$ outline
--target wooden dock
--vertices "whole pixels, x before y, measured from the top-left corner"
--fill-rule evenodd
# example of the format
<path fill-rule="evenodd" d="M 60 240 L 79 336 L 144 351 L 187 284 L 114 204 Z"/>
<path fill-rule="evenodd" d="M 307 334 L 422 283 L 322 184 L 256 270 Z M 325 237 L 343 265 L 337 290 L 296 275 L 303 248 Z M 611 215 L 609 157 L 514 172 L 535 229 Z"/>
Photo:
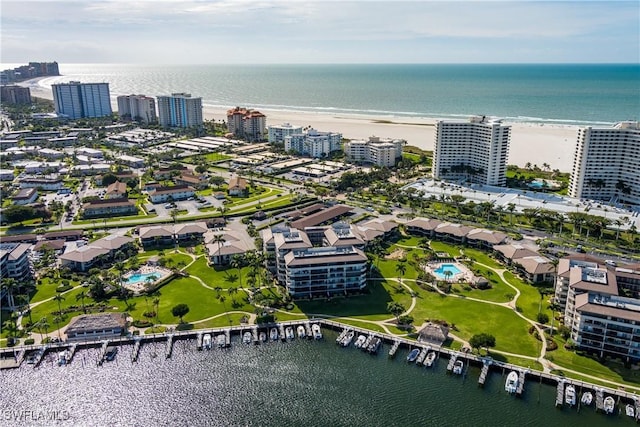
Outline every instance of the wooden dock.
<path fill-rule="evenodd" d="M 310 323 L 309 321 L 305 321 L 304 324 L 306 332 L 307 339 L 313 339 L 313 335 Z"/>
<path fill-rule="evenodd" d="M 397 340 L 395 340 L 389 352 L 389 357 L 394 357 L 400 345 L 400 342 Z"/>
<path fill-rule="evenodd" d="M 557 390 L 555 406 L 558 407 L 563 405 L 564 399 L 565 382 L 563 381 L 559 381 L 557 385 Z"/>
<path fill-rule="evenodd" d="M 479 386 L 484 386 L 487 377 L 489 372 L 490 366 L 492 365 L 492 361 L 490 360 L 484 360 L 480 376 L 478 382 Z"/>
<path fill-rule="evenodd" d="M 230 347 L 231 343 L 231 330 L 226 328 L 224 333 L 225 335 L 225 347 Z"/>
<path fill-rule="evenodd" d="M 251 329 L 252 337 L 254 345 L 255 344 L 259 344 L 259 339 L 258 328 L 257 326 L 253 326 Z"/>
<path fill-rule="evenodd" d="M 526 375 L 526 371 L 520 369 L 519 374 L 518 385 L 516 390 L 516 394 L 517 396 L 521 396 L 524 390 L 525 381 Z"/>
<path fill-rule="evenodd" d="M 78 347 L 79 346 L 75 343 L 71 345 L 68 350 L 69 352 L 69 357 L 67 363 L 71 363 L 76 353 Z"/>
<path fill-rule="evenodd" d="M 427 348 L 423 347 L 417 359 L 416 360 L 416 364 L 419 365 L 423 365 L 423 363 L 427 354 Z"/>
<path fill-rule="evenodd" d="M 137 362 L 141 345 L 141 340 L 142 339 L 138 338 L 135 340 L 134 347 L 132 353 L 132 362 Z"/>
<path fill-rule="evenodd" d="M 286 341 L 285 329 L 283 323 L 279 324 L 279 334 L 282 341 Z"/>
<path fill-rule="evenodd" d="M 105 359 L 106 354 L 109 343 L 109 341 L 103 341 L 97 363 L 99 366 L 103 364 Z"/>
<path fill-rule="evenodd" d="M 448 373 L 451 373 L 453 369 L 455 363 L 457 359 L 457 355 L 452 355 L 450 358 L 446 369 Z"/>
<path fill-rule="evenodd" d="M 201 332 L 199 332 L 196 337 L 196 350 L 201 351 L 203 347 L 203 333 Z"/>
<path fill-rule="evenodd" d="M 604 409 L 604 392 L 602 388 L 597 388 L 595 391 L 596 410 L 603 411 Z"/>
<path fill-rule="evenodd" d="M 165 358 L 167 358 L 167 359 L 171 357 L 173 348 L 173 340 L 174 336 L 173 334 L 169 334 L 167 337 L 167 341 L 165 349 Z"/>

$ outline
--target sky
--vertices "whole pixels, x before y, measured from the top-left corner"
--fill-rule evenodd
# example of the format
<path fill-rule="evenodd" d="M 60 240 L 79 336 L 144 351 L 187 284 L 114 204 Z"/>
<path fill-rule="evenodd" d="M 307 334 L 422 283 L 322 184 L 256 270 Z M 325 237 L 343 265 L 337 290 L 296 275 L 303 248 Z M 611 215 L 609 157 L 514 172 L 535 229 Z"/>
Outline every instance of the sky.
<path fill-rule="evenodd" d="M 439 1 L 298 1 L 234 0 L 168 1 L 162 0 L 64 1 L 0 0 L 0 63 L 7 64 L 54 60 L 65 63 L 226 64 L 277 63 L 640 63 L 640 5 L 639 1 Z"/>

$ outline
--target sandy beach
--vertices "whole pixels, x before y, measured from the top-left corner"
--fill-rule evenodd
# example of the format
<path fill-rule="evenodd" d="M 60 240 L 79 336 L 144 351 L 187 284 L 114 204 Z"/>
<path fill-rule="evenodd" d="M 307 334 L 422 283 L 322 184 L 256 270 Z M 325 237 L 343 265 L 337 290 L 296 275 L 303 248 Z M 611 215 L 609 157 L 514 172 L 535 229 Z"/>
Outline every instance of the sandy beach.
<path fill-rule="evenodd" d="M 382 117 L 358 115 L 342 115 L 319 113 L 268 110 L 260 109 L 267 117 L 267 125 L 290 123 L 304 127 L 310 126 L 320 131 L 342 132 L 344 138 L 353 139 L 363 139 L 373 135 L 385 138 L 396 138 L 405 139 L 409 144 L 425 150 L 433 150 L 435 137 L 435 123 L 437 118 Z M 528 163 L 541 167 L 546 163 L 550 168 L 568 172 L 572 169 L 575 145 L 577 140 L 577 126 L 527 123 L 510 123 L 512 128 L 508 164 L 524 166 Z M 22 85 L 30 87 L 32 96 L 53 99 L 51 90 L 38 84 L 38 79 L 22 82 Z M 226 109 L 214 108 L 204 106 L 204 119 L 226 120 Z M 112 105 L 115 109 L 117 104 L 113 98 Z M 252 108 L 248 105 L 243 107 Z"/>

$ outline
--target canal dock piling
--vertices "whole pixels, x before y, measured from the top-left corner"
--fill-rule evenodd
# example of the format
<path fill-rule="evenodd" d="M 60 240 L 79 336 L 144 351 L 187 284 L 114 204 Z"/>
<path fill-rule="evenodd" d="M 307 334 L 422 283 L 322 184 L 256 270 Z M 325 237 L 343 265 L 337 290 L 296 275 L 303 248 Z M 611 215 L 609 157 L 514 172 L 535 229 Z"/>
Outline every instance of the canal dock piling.
<path fill-rule="evenodd" d="M 563 381 L 559 381 L 557 385 L 557 390 L 555 406 L 558 407 L 563 405 L 564 397 L 565 382 Z"/>
<path fill-rule="evenodd" d="M 167 337 L 167 341 L 165 349 L 165 358 L 167 358 L 167 359 L 171 357 L 173 348 L 173 338 L 174 338 L 173 334 L 169 334 Z"/>

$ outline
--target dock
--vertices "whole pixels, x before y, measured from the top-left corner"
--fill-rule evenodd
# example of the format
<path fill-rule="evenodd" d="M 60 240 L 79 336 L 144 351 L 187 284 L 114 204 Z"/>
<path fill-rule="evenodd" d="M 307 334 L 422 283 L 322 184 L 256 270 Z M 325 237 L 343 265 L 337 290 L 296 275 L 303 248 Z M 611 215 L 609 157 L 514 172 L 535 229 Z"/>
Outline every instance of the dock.
<path fill-rule="evenodd" d="M 131 360 L 132 358 L 132 362 L 137 362 L 141 344 L 141 342 L 140 338 L 138 338 L 135 340 L 134 347 L 132 353 Z"/>
<path fill-rule="evenodd" d="M 167 341 L 165 350 L 165 356 L 167 359 L 171 357 L 172 353 L 173 345 L 173 338 L 174 338 L 173 334 L 171 334 L 167 336 Z"/>
<path fill-rule="evenodd" d="M 427 348 L 425 348 L 423 347 L 415 363 L 418 365 L 422 365 L 427 354 Z"/>
<path fill-rule="evenodd" d="M 640 419 L 640 402 L 638 399 L 634 399 L 635 418 L 634 418 L 637 423 Z"/>
<path fill-rule="evenodd" d="M 517 396 L 521 396 L 524 390 L 525 381 L 526 373 L 524 370 L 520 370 L 519 373 L 518 385 L 516 390 L 516 394 Z"/>
<path fill-rule="evenodd" d="M 259 339 L 258 328 L 257 326 L 253 326 L 251 329 L 253 343 L 255 344 L 259 344 Z"/>
<path fill-rule="evenodd" d="M 492 361 L 490 360 L 484 360 L 480 376 L 478 382 L 479 386 L 484 386 L 487 377 L 489 372 L 490 366 L 492 365 Z"/>
<path fill-rule="evenodd" d="M 448 373 L 451 373 L 453 369 L 454 365 L 457 360 L 457 355 L 452 355 L 450 358 L 446 369 Z"/>
<path fill-rule="evenodd" d="M 16 356 L 15 350 L 13 353 L 13 357 L 0 359 L 0 369 L 14 369 L 19 367 L 23 361 L 25 357 L 26 351 L 21 349 Z"/>
<path fill-rule="evenodd" d="M 307 338 L 310 339 L 314 338 L 313 337 L 313 335 L 310 323 L 311 322 L 308 321 L 304 322 L 305 329 Z"/>
<path fill-rule="evenodd" d="M 97 363 L 99 366 L 102 365 L 105 359 L 106 354 L 109 343 L 109 341 L 103 341 L 102 344 L 99 357 L 98 356 L 98 361 Z"/>
<path fill-rule="evenodd" d="M 67 363 L 70 363 L 73 359 L 77 350 L 78 345 L 74 343 L 74 344 L 71 345 L 68 350 L 69 352 L 69 357 Z"/>
<path fill-rule="evenodd" d="M 604 409 L 604 392 L 602 388 L 597 388 L 595 391 L 596 410 L 603 411 Z"/>
<path fill-rule="evenodd" d="M 394 357 L 400 345 L 400 342 L 397 340 L 395 340 L 389 352 L 389 357 Z"/>
<path fill-rule="evenodd" d="M 203 346 L 203 336 L 202 332 L 199 332 L 196 337 L 196 350 L 201 351 Z"/>
<path fill-rule="evenodd" d="M 230 339 L 231 330 L 229 329 L 225 329 L 224 336 L 225 334 L 225 347 L 230 347 L 231 343 L 231 337 Z"/>
<path fill-rule="evenodd" d="M 564 396 L 565 382 L 563 381 L 559 381 L 557 385 L 557 390 L 555 406 L 558 407 L 563 405 L 564 400 Z"/>
<path fill-rule="evenodd" d="M 279 324 L 279 335 L 282 341 L 286 341 L 285 329 L 283 323 Z"/>

